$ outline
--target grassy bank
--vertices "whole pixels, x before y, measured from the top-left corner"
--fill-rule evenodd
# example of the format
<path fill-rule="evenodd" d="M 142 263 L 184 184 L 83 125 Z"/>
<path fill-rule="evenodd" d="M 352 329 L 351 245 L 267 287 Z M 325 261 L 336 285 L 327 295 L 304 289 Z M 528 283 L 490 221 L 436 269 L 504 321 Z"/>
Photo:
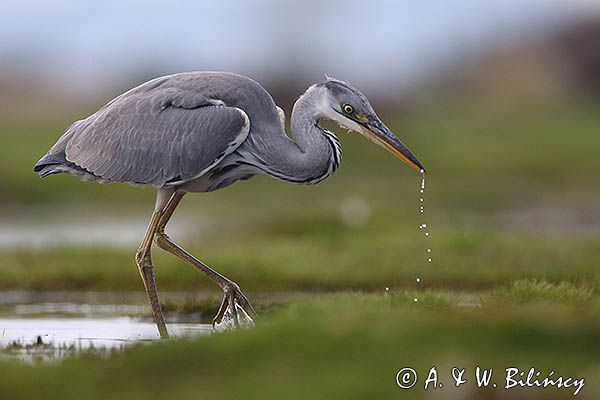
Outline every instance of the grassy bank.
<path fill-rule="evenodd" d="M 544 279 L 553 282 L 565 281 L 580 284 L 600 283 L 600 274 L 594 265 L 600 265 L 600 251 L 595 238 L 539 237 L 522 234 L 495 233 L 487 231 L 454 231 L 434 229 L 426 244 L 417 227 L 400 231 L 391 224 L 349 230 L 342 226 L 320 226 L 316 224 L 309 233 L 283 232 L 276 234 L 255 231 L 247 236 L 244 232 L 224 234 L 196 241 L 189 249 L 204 261 L 237 282 L 248 292 L 285 291 L 380 290 L 387 286 L 398 289 L 416 287 L 415 278 L 422 278 L 421 287 L 428 288 L 478 291 L 528 278 Z M 0 260 L 0 289 L 69 290 L 143 290 L 133 259 L 134 249 L 85 248 L 70 248 L 3 251 Z M 199 273 L 168 253 L 156 248 L 154 260 L 159 288 L 172 290 L 217 289 L 214 285 Z M 426 261 L 425 246 L 432 247 L 432 263 Z"/>
<path fill-rule="evenodd" d="M 556 399 L 571 398 L 574 389 L 536 388 L 502 389 L 504 368 L 515 367 L 527 371 L 533 366 L 545 376 L 553 369 L 556 374 L 587 379 L 579 398 L 596 398 L 599 394 L 597 357 L 600 351 L 599 343 L 600 325 L 596 316 L 600 310 L 598 302 L 589 298 L 576 306 L 562 300 L 565 288 L 548 286 L 544 295 L 517 302 L 510 307 L 490 300 L 481 308 L 457 307 L 435 294 L 423 294 L 422 302 L 413 305 L 405 294 L 391 293 L 386 295 L 340 294 L 314 297 L 265 318 L 252 330 L 214 336 L 194 341 L 172 341 L 133 348 L 104 359 L 93 356 L 67 360 L 57 365 L 28 366 L 0 363 L 0 394 L 2 398 L 21 399 L 39 398 L 88 399 L 115 398 L 131 399 L 156 398 L 247 398 L 251 399 L 276 398 L 304 399 L 308 397 L 345 398 L 424 398 L 456 396 L 472 399 L 497 398 L 534 398 Z M 419 383 L 411 389 L 403 391 L 395 383 L 396 372 L 405 367 L 413 367 L 419 373 Z M 493 381 L 498 384 L 497 388 L 477 388 L 474 382 L 474 368 L 494 368 Z M 429 370 L 435 365 L 444 388 L 423 390 L 423 384 Z M 450 373 L 452 367 L 465 368 L 468 382 L 454 389 Z M 502 297 L 521 288 L 507 288 Z"/>

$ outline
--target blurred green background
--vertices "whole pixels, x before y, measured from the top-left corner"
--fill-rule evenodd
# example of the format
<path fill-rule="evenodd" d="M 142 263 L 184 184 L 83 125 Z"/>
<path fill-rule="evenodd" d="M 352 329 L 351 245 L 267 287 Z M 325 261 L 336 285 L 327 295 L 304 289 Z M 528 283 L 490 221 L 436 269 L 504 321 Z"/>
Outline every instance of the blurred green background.
<path fill-rule="evenodd" d="M 396 159 L 354 134 L 339 133 L 343 148 L 342 166 L 334 176 L 318 186 L 296 186 L 260 176 L 215 193 L 186 196 L 168 231 L 196 256 L 237 282 L 263 315 L 254 329 L 188 341 L 163 342 L 102 356 L 85 355 L 50 365 L 17 365 L 15 361 L 0 362 L 1 398 L 145 398 L 149 395 L 178 398 L 305 398 L 311 396 L 334 398 L 569 398 L 573 392 L 566 389 L 477 389 L 473 382 L 451 389 L 450 367 L 488 365 L 499 370 L 513 366 L 587 379 L 578 397 L 591 399 L 600 396 L 600 300 L 600 210 L 600 135 L 600 15 L 594 1 L 457 1 L 443 2 L 312 2 L 302 3 L 258 1 L 249 5 L 176 2 L 77 4 L 67 1 L 52 9 L 43 2 L 9 2 L 0 33 L 0 132 L 4 151 L 0 161 L 0 299 L 15 290 L 50 291 L 143 291 L 132 257 L 153 206 L 155 191 L 127 186 L 84 183 L 65 175 L 40 180 L 31 168 L 73 120 L 87 116 L 117 94 L 149 78 L 184 70 L 230 70 L 257 78 L 289 115 L 293 102 L 305 88 L 327 74 L 351 81 L 371 99 L 374 108 L 428 169 L 424 214 L 419 213 L 420 178 Z M 169 255 L 154 250 L 158 290 L 186 292 L 186 300 L 164 304 L 167 309 L 181 313 L 199 312 L 209 322 L 221 295 L 210 282 Z M 407 392 L 395 384 L 396 371 L 408 365 L 424 374 L 434 364 L 444 370 L 446 389 L 423 391 L 422 382 Z M 430 237 L 418 226 L 427 223 Z"/>

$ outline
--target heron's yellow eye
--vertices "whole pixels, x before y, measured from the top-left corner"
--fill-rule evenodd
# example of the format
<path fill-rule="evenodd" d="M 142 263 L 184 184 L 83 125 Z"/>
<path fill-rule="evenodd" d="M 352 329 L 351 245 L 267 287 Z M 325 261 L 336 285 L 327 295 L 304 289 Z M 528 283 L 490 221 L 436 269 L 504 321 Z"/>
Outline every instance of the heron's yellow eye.
<path fill-rule="evenodd" d="M 345 104 L 343 107 L 343 111 L 347 114 L 352 114 L 354 112 L 354 108 L 349 104 Z"/>

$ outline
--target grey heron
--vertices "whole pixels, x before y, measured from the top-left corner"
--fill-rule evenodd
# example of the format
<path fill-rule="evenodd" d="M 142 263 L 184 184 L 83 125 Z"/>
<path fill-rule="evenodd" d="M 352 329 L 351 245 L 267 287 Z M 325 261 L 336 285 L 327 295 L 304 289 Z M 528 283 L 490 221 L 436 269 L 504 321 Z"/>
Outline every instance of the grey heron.
<path fill-rule="evenodd" d="M 208 266 L 175 243 L 164 231 L 176 208 L 186 193 L 214 191 L 260 174 L 298 184 L 317 184 L 335 172 L 341 160 L 341 146 L 335 134 L 323 128 L 319 123 L 322 119 L 334 120 L 342 127 L 360 134 L 391 152 L 409 166 L 422 174 L 426 171 L 417 159 L 378 117 L 366 97 L 347 82 L 331 78 L 309 87 L 295 103 L 291 115 L 292 138 L 286 134 L 284 113 L 260 84 L 247 77 L 227 72 L 186 72 L 160 77 L 142 84 L 118 96 L 87 118 L 74 122 L 33 168 L 42 177 L 58 173 L 68 173 L 84 179 L 105 183 L 118 182 L 157 187 L 156 203 L 145 235 L 135 255 L 135 261 L 143 282 L 160 336 L 169 337 L 158 296 L 151 256 L 152 243 L 190 264 L 216 283 L 224 292 L 223 300 L 213 321 L 213 325 L 222 323 L 226 314 L 237 327 L 242 312 L 256 316 L 256 312 L 236 283 Z"/>

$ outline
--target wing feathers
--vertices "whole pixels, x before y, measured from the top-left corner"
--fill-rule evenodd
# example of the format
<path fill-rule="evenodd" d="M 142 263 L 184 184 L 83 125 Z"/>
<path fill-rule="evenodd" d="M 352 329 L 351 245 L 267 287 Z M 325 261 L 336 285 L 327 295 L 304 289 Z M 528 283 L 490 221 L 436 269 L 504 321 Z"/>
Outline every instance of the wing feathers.
<path fill-rule="evenodd" d="M 65 135 L 69 135 L 65 151 L 67 159 L 106 181 L 128 182 L 154 185 L 160 187 L 174 180 L 180 182 L 193 179 L 231 152 L 243 142 L 249 131 L 248 116 L 238 108 L 213 105 L 218 103 L 197 92 L 170 87 L 165 88 L 160 85 L 154 85 L 149 91 L 131 91 L 120 96 L 86 119 L 72 125 Z"/>

